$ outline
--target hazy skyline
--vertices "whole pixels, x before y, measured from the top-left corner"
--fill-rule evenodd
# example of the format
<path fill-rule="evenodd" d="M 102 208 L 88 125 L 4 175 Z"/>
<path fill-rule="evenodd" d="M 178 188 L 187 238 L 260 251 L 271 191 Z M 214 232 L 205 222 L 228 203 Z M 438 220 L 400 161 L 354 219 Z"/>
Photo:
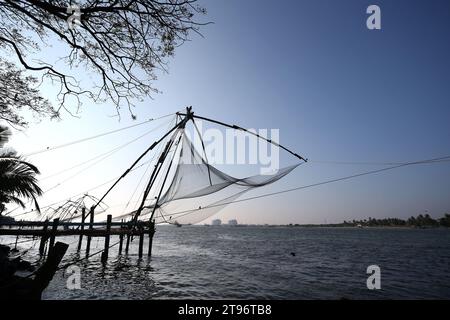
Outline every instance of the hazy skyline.
<path fill-rule="evenodd" d="M 204 38 L 192 34 L 192 40 L 179 48 L 169 66 L 169 74 L 162 74 L 154 85 L 163 92 L 137 105 L 135 110 L 139 121 L 178 111 L 191 104 L 197 114 L 252 128 L 280 129 L 280 142 L 311 160 L 278 183 L 252 192 L 249 196 L 305 185 L 369 170 L 383 166 L 328 164 L 320 161 L 365 162 L 404 162 L 450 155 L 450 110 L 449 105 L 450 57 L 450 3 L 446 1 L 377 1 L 382 13 L 382 30 L 366 29 L 366 9 L 373 1 L 228 1 L 203 1 L 208 13 L 206 19 L 215 23 L 201 28 Z M 416 166 L 257 200 L 233 204 L 205 222 L 218 218 L 224 221 L 235 219 L 243 223 L 318 223 L 375 217 L 407 217 L 426 212 L 437 218 L 450 209 L 450 167 L 448 163 Z M 118 122 L 112 106 L 84 104 L 80 119 L 63 114 L 63 121 L 44 121 L 33 124 L 23 133 L 15 132 L 9 145 L 23 154 L 133 124 L 126 110 L 122 111 L 122 120 Z M 69 197 L 120 175 L 168 124 L 163 127 L 44 195 L 40 201 L 43 206 Z M 153 126 L 141 126 L 71 147 L 29 157 L 41 170 L 44 177 L 105 152 L 147 132 Z M 127 182 L 106 202 L 112 206 L 127 202 L 140 178 L 138 174 Z M 52 188 L 82 168 L 42 181 L 43 190 Z M 98 197 L 106 187 L 91 192 Z"/>

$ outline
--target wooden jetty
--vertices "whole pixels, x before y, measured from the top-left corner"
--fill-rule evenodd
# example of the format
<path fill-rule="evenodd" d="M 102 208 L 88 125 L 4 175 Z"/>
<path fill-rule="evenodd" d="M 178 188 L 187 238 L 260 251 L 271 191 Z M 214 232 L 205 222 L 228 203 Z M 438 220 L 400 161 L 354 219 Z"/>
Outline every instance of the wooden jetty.
<path fill-rule="evenodd" d="M 4 222 L 0 224 L 0 236 L 14 236 L 19 237 L 24 236 L 40 238 L 39 253 L 41 256 L 45 255 L 45 250 L 46 246 L 53 247 L 57 237 L 68 236 L 79 236 L 77 251 L 81 251 L 83 247 L 83 237 L 86 237 L 86 241 L 85 250 L 86 256 L 90 256 L 91 242 L 92 238 L 97 237 L 104 238 L 104 248 L 102 254 L 102 261 L 107 262 L 110 246 L 110 237 L 114 235 L 119 235 L 119 253 L 121 255 L 124 241 L 126 238 L 126 244 L 125 253 L 128 253 L 130 240 L 136 236 L 139 240 L 139 247 L 138 254 L 140 258 L 143 256 L 144 240 L 144 236 L 147 235 L 149 240 L 148 256 L 151 256 L 151 249 L 153 237 L 155 230 L 154 222 L 133 221 L 125 222 L 112 222 L 112 216 L 108 214 L 106 222 L 94 222 L 94 211 L 92 207 L 87 215 L 84 208 L 83 210 L 81 222 L 68 222 L 60 221 L 58 217 L 52 221 L 20 221 Z"/>

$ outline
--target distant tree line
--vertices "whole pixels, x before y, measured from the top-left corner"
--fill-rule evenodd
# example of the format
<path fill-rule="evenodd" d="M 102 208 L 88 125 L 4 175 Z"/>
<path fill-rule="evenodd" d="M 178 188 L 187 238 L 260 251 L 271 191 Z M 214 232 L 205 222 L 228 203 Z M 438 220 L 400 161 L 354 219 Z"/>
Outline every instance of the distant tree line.
<path fill-rule="evenodd" d="M 344 221 L 342 225 L 345 226 L 359 226 L 357 225 L 373 227 L 380 226 L 399 226 L 422 227 L 440 227 L 438 226 L 446 227 L 450 227 L 450 214 L 446 213 L 444 216 L 438 219 L 434 219 L 428 214 L 424 215 L 420 214 L 416 217 L 412 216 L 406 220 L 395 218 L 376 219 L 369 217 L 368 219 L 360 220 Z"/>
<path fill-rule="evenodd" d="M 424 215 L 420 214 L 416 217 L 411 216 L 409 219 L 405 220 L 397 218 L 392 218 L 376 219 L 369 217 L 368 219 L 360 220 L 344 221 L 343 223 L 327 224 L 293 224 L 291 223 L 286 226 L 293 227 L 356 227 L 360 226 L 365 227 L 413 227 L 421 228 L 438 227 L 450 227 L 450 214 L 445 213 L 443 217 L 436 219 L 431 218 L 429 214 Z"/>

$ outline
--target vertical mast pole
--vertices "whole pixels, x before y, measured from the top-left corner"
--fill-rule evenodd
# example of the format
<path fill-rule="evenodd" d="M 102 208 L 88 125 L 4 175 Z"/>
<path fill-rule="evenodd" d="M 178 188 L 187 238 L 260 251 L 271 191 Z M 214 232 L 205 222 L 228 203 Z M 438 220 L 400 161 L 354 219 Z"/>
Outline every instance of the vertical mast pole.
<path fill-rule="evenodd" d="M 140 205 L 133 218 L 135 225 L 137 222 L 137 220 L 142 211 L 145 204 L 145 201 L 157 177 L 174 141 L 178 132 L 175 132 L 171 140 L 167 144 L 165 149 L 161 155 L 157 164 L 152 174 L 149 182 L 147 186 L 143 197 Z M 175 130 L 184 130 L 185 126 L 188 121 L 193 119 L 192 107 L 186 107 L 186 113 L 180 122 L 169 132 L 164 136 L 166 136 L 171 132 Z M 165 182 L 167 178 L 167 173 L 160 190 L 159 195 L 156 202 L 151 215 L 150 221 L 152 219 L 157 206 L 157 203 L 160 197 Z"/>
<path fill-rule="evenodd" d="M 172 158 L 168 168 L 162 184 L 154 206 L 153 209 L 152 213 L 150 217 L 150 221 L 151 223 L 158 205 L 158 203 L 162 194 L 163 189 L 168 177 L 173 161 L 175 157 L 175 152 L 173 157 Z M 193 116 L 192 107 L 187 107 L 186 110 L 186 115 L 185 117 L 180 124 L 179 128 L 180 130 L 184 130 L 187 122 L 190 120 L 194 121 L 193 120 Z M 178 144 L 183 134 L 183 131 L 178 142 Z"/>

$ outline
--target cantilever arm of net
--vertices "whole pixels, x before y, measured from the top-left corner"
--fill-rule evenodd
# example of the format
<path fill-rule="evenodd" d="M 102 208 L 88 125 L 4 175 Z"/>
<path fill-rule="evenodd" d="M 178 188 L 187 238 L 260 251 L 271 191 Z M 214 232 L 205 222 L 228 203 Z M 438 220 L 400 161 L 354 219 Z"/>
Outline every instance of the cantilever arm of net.
<path fill-rule="evenodd" d="M 280 144 L 276 142 L 266 138 L 258 134 L 246 129 L 236 125 L 232 125 L 219 121 L 200 116 L 194 115 L 191 116 L 194 118 L 199 119 L 218 124 L 227 127 L 237 130 L 240 130 L 248 133 L 253 135 L 282 149 L 286 151 L 301 160 L 305 162 L 309 161 L 308 160 Z M 185 115 L 181 113 L 180 113 L 180 115 Z"/>

